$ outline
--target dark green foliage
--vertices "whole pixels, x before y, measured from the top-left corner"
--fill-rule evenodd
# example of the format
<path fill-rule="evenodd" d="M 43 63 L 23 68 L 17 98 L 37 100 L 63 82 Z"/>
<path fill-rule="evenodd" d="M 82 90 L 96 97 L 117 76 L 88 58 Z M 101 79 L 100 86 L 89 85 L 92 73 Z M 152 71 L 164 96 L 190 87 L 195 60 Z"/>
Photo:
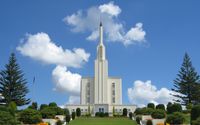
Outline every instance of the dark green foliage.
<path fill-rule="evenodd" d="M 127 116 L 128 112 L 126 108 L 123 108 L 123 112 L 122 116 Z"/>
<path fill-rule="evenodd" d="M 41 104 L 40 106 L 40 110 L 41 110 L 48 107 L 48 105 L 46 104 Z"/>
<path fill-rule="evenodd" d="M 57 114 L 56 110 L 55 110 L 51 107 L 47 107 L 41 110 L 42 118 L 55 118 L 56 112 Z"/>
<path fill-rule="evenodd" d="M 81 110 L 82 109 L 78 108 L 76 110 L 76 116 L 79 117 L 81 116 Z"/>
<path fill-rule="evenodd" d="M 145 108 L 137 108 L 135 112 L 133 112 L 137 115 L 151 115 L 154 110 L 155 109 L 149 108 L 143 107 Z"/>
<path fill-rule="evenodd" d="M 63 110 L 62 108 L 58 107 L 56 107 L 58 106 L 54 104 L 56 103 L 50 103 L 49 106 L 45 104 L 43 104 L 40 106 L 40 110 L 42 115 L 42 118 L 54 118 L 56 114 L 57 115 L 64 115 L 65 113 L 69 113 L 68 110 Z"/>
<path fill-rule="evenodd" d="M 49 102 L 49 107 L 57 107 L 57 104 L 55 102 L 51 102 L 50 104 Z"/>
<path fill-rule="evenodd" d="M 147 120 L 147 121 L 146 125 L 153 125 L 152 120 Z"/>
<path fill-rule="evenodd" d="M 167 113 L 172 114 L 170 113 L 177 112 L 182 112 L 182 106 L 180 104 L 176 103 L 173 104 L 169 103 L 168 102 L 167 109 Z"/>
<path fill-rule="evenodd" d="M 20 112 L 19 116 L 19 120 L 25 124 L 36 124 L 41 122 L 42 121 L 42 117 L 39 111 L 33 109 L 27 108 L 29 109 L 26 109 L 21 112 Z"/>
<path fill-rule="evenodd" d="M 199 116 L 200 118 L 200 105 L 198 105 L 194 106 L 191 110 L 191 120 L 196 120 Z"/>
<path fill-rule="evenodd" d="M 155 107 L 154 103 L 148 103 L 147 108 L 150 108 L 155 109 Z"/>
<path fill-rule="evenodd" d="M 106 113 L 102 112 L 96 112 L 95 115 L 95 117 L 108 117 L 109 115 L 109 113 L 105 112 Z"/>
<path fill-rule="evenodd" d="M 133 113 L 132 112 L 129 112 L 129 117 L 132 121 Z"/>
<path fill-rule="evenodd" d="M 69 115 L 70 113 L 68 109 L 63 109 L 65 115 Z"/>
<path fill-rule="evenodd" d="M 136 116 L 136 120 L 137 124 L 140 124 L 141 119 L 142 120 L 141 116 Z"/>
<path fill-rule="evenodd" d="M 192 125 L 200 125 L 200 117 L 196 118 L 198 119 L 192 121 Z"/>
<path fill-rule="evenodd" d="M 185 120 L 185 118 L 183 114 L 184 113 L 176 112 L 167 116 L 166 123 L 173 124 L 183 124 Z"/>
<path fill-rule="evenodd" d="M 153 111 L 151 115 L 153 117 L 151 118 L 157 119 L 161 119 L 165 118 L 165 111 L 160 109 L 157 109 Z"/>
<path fill-rule="evenodd" d="M 15 117 L 10 114 L 10 112 L 0 110 L 0 125 L 19 125 L 19 123 L 15 118 Z"/>
<path fill-rule="evenodd" d="M 105 112 L 104 115 L 104 117 L 109 117 L 109 113 L 107 112 Z"/>
<path fill-rule="evenodd" d="M 9 112 L 9 111 L 8 107 L 1 105 L 0 106 L 0 111 L 4 111 Z"/>
<path fill-rule="evenodd" d="M 67 114 L 65 119 L 67 123 L 69 123 L 71 118 L 69 114 Z"/>
<path fill-rule="evenodd" d="M 63 124 L 61 120 L 58 120 L 56 123 L 56 125 L 62 125 Z"/>
<path fill-rule="evenodd" d="M 10 104 L 11 102 L 15 102 L 17 106 L 22 106 L 30 103 L 30 99 L 28 99 L 27 100 L 26 95 L 29 91 L 27 87 L 27 83 L 25 78 L 24 80 L 24 75 L 22 71 L 21 71 L 19 66 L 17 63 L 17 61 L 14 53 L 12 53 L 9 59 L 9 63 L 5 65 L 5 70 L 2 70 L 0 73 L 0 92 L 5 99 L 4 100 L 6 104 Z"/>
<path fill-rule="evenodd" d="M 62 108 L 58 107 L 50 107 L 51 109 L 56 111 L 56 115 L 64 115 L 64 110 Z"/>
<path fill-rule="evenodd" d="M 73 112 L 72 113 L 72 118 L 74 121 L 75 118 L 75 114 L 77 113 Z"/>
<path fill-rule="evenodd" d="M 133 113 L 136 115 L 141 115 L 142 113 L 142 108 L 136 108 L 135 112 Z"/>
<path fill-rule="evenodd" d="M 15 113 L 17 109 L 17 106 L 16 106 L 15 102 L 11 102 L 8 106 L 9 111 L 11 114 L 12 115 L 15 117 Z"/>
<path fill-rule="evenodd" d="M 164 104 L 159 104 L 156 106 L 156 110 L 157 109 L 165 110 L 165 108 Z"/>
<path fill-rule="evenodd" d="M 186 106 L 186 105 L 191 103 L 194 104 L 199 103 L 200 101 L 199 92 L 200 94 L 200 77 L 197 72 L 196 73 L 194 66 L 193 68 L 192 63 L 190 59 L 190 58 L 186 52 L 182 65 L 182 66 L 177 77 L 174 81 L 174 88 L 171 90 L 173 91 L 181 94 L 175 94 L 174 96 L 179 98 L 176 100 L 175 101 L 182 104 Z"/>
<path fill-rule="evenodd" d="M 37 110 L 38 107 L 37 102 L 32 102 L 32 104 L 33 105 L 29 106 L 29 108 Z"/>

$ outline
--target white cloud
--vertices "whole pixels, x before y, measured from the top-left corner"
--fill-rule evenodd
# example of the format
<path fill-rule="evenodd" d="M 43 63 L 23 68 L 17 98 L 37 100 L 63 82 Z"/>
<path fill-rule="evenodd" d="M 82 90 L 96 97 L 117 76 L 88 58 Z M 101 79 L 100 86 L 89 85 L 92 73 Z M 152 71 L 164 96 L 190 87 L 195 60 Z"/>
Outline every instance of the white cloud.
<path fill-rule="evenodd" d="M 43 62 L 41 63 L 50 64 L 63 65 L 69 67 L 76 67 L 74 68 L 80 67 L 85 62 L 87 62 L 90 55 L 89 53 L 86 53 L 84 49 L 79 48 L 75 48 L 71 51 L 72 50 L 66 49 L 64 50 L 61 46 L 57 46 L 50 38 L 47 33 L 39 33 L 32 35 L 30 34 L 26 35 L 26 38 L 22 40 L 22 44 L 17 47 L 17 49 L 22 55 L 27 56 L 31 58 Z"/>
<path fill-rule="evenodd" d="M 147 103 L 151 102 L 157 104 L 167 104 L 169 102 L 173 102 L 173 99 L 176 99 L 170 94 L 174 94 L 175 93 L 170 90 L 169 90 L 166 88 L 157 89 L 157 87 L 150 82 L 152 81 L 148 81 L 144 82 L 139 80 L 137 81 L 135 81 L 132 88 L 128 88 L 128 96 L 130 103 L 136 104 L 141 107 L 145 106 Z"/>
<path fill-rule="evenodd" d="M 121 12 L 121 8 L 120 10 L 119 6 L 113 4 L 115 3 L 112 1 L 107 4 L 100 5 L 99 8 L 102 13 L 107 13 L 113 16 L 118 16 Z"/>
<path fill-rule="evenodd" d="M 55 90 L 59 92 L 63 92 L 68 94 L 69 96 L 69 103 L 76 103 L 77 101 L 77 97 L 79 96 L 80 92 L 80 85 L 81 75 L 77 73 L 73 73 L 66 69 L 69 67 L 77 68 L 81 67 L 84 63 L 88 61 L 90 54 L 86 52 L 85 51 L 84 49 L 80 48 L 75 48 L 72 50 L 67 49 L 63 49 L 61 46 L 57 46 L 50 38 L 48 34 L 44 33 L 38 33 L 33 35 L 29 34 L 28 33 L 24 39 L 22 39 L 21 43 L 17 48 L 18 51 L 24 56 L 30 57 L 30 58 L 46 64 L 52 64 L 56 65 L 56 67 L 52 72 L 52 78 L 56 88 L 52 89 Z"/>
<path fill-rule="evenodd" d="M 125 36 L 126 42 L 125 40 L 126 44 L 131 44 L 131 41 L 137 41 L 138 42 L 145 41 L 144 36 L 145 38 L 146 32 L 142 30 L 144 29 L 142 28 L 143 24 L 142 23 L 138 23 L 134 26 L 136 27 L 131 28 L 126 34 Z"/>
<path fill-rule="evenodd" d="M 76 95 L 77 97 L 80 93 L 80 87 L 81 75 L 77 74 L 78 73 L 73 73 L 67 70 L 67 67 L 63 66 L 58 66 L 52 71 L 52 76 L 54 84 L 55 82 L 55 86 L 54 90 L 57 91 L 62 92 L 66 92 L 71 95 Z"/>
<path fill-rule="evenodd" d="M 115 2 L 109 2 L 109 3 L 98 6 L 93 6 L 86 10 L 87 11 L 79 10 L 78 12 L 71 15 L 65 17 L 63 20 L 66 24 L 72 26 L 72 31 L 75 32 L 88 32 L 92 33 L 85 39 L 93 41 L 97 40 L 99 35 L 98 30 L 98 28 L 100 20 L 103 22 L 104 30 L 106 41 L 116 42 L 120 42 L 127 46 L 127 45 L 131 44 L 140 43 L 144 43 L 145 41 L 145 37 L 146 33 L 143 29 L 143 24 L 140 22 L 135 25 L 135 27 L 131 27 L 130 30 L 126 31 L 124 26 L 122 22 L 118 20 L 118 16 L 121 12 L 121 10 L 118 6 L 113 3 Z"/>

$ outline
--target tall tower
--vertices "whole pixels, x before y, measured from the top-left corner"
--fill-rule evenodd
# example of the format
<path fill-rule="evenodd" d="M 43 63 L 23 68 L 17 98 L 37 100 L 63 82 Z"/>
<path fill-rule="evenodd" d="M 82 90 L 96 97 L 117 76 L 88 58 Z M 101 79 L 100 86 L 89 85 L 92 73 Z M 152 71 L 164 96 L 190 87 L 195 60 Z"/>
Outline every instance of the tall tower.
<path fill-rule="evenodd" d="M 103 43 L 103 27 L 102 23 L 100 23 L 99 30 L 99 43 L 97 47 L 97 57 L 95 61 L 95 69 L 94 86 L 94 103 L 97 104 L 107 104 L 108 102 L 107 92 L 108 84 L 107 86 L 108 72 L 108 63 L 106 59 L 106 54 L 105 47 Z"/>

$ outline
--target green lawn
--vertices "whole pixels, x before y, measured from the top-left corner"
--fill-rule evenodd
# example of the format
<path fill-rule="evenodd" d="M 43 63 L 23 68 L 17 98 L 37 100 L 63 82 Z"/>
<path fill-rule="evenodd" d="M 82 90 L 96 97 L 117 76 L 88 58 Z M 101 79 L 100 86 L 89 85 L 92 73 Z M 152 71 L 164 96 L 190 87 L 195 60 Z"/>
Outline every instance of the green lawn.
<path fill-rule="evenodd" d="M 71 121 L 69 125 L 137 125 L 136 122 L 127 118 L 97 118 L 93 117 L 95 118 L 76 118 L 75 120 Z"/>

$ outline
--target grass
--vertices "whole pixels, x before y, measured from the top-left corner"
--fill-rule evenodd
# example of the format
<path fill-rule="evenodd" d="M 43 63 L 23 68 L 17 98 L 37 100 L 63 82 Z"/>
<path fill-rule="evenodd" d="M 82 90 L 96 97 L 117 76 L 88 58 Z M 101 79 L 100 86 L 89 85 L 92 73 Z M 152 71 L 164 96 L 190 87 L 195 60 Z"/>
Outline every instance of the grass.
<path fill-rule="evenodd" d="M 69 125 L 137 125 L 135 121 L 131 120 L 128 118 L 109 118 L 111 117 L 105 118 L 100 118 L 92 117 L 90 118 L 77 118 L 69 123 L 71 124 Z"/>

